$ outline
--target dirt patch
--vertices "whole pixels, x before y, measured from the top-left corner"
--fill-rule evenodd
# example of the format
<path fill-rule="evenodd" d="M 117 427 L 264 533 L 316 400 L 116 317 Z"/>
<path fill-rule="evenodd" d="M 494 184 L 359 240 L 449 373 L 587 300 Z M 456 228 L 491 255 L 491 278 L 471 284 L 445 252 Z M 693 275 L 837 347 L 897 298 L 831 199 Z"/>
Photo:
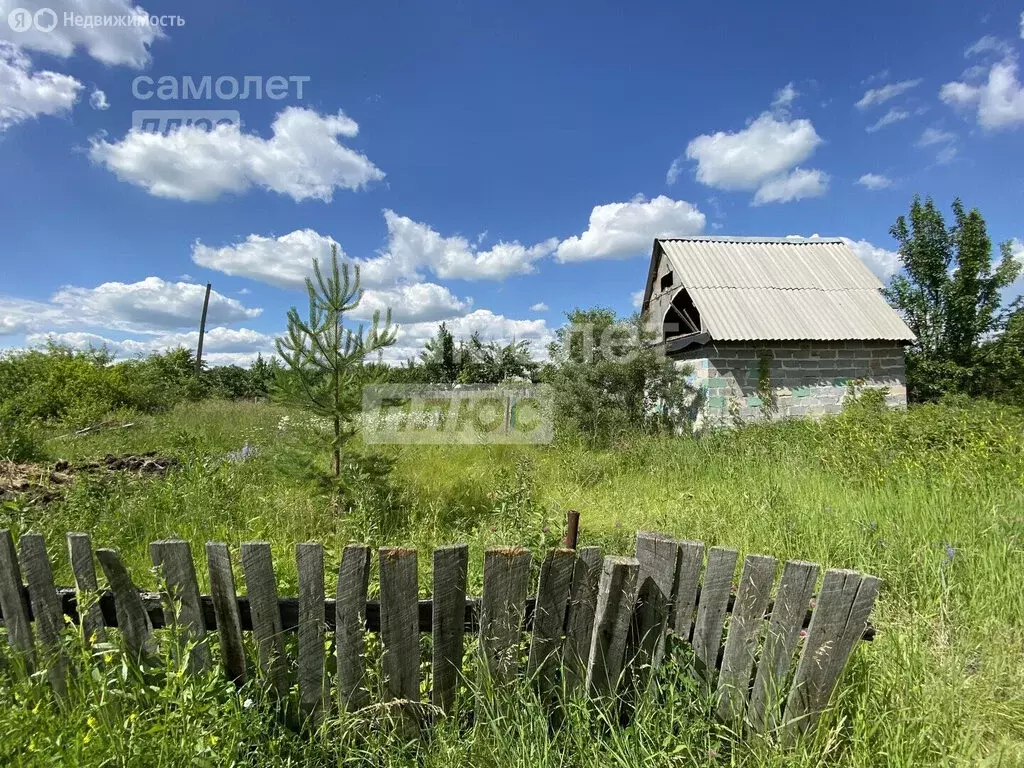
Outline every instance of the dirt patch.
<path fill-rule="evenodd" d="M 150 451 L 149 453 L 121 456 L 108 455 L 100 460 L 72 464 L 66 461 L 59 461 L 52 465 L 6 462 L 0 463 L 0 501 L 21 499 L 44 504 L 55 500 L 61 496 L 63 487 L 71 483 L 76 475 L 84 473 L 95 475 L 129 473 L 141 477 L 164 477 L 170 468 L 178 464 L 178 460 L 172 457 L 164 457 Z"/>

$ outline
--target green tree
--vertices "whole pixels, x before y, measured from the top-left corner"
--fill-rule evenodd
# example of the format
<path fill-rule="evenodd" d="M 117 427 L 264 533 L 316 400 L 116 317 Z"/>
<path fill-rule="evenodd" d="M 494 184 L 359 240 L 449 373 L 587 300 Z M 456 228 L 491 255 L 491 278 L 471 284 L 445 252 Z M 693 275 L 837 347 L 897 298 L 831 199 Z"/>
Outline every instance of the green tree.
<path fill-rule="evenodd" d="M 901 313 L 918 340 L 907 351 L 908 390 L 914 399 L 933 399 L 949 392 L 974 392 L 982 383 L 979 352 L 982 340 L 1003 329 L 1007 312 L 1001 309 L 1001 291 L 1015 280 L 1021 267 L 1013 258 L 1009 243 L 1003 243 L 1000 262 L 993 268 L 992 246 L 983 217 L 977 209 L 966 211 L 959 199 L 953 201 L 954 224 L 948 228 L 942 215 L 930 197 L 923 202 L 915 195 L 908 218 L 900 216 L 889 232 L 898 243 L 902 270 L 892 280 L 885 296 Z"/>
<path fill-rule="evenodd" d="M 985 368 L 985 383 L 983 394 L 994 399 L 1017 405 L 1024 405 L 1024 302 L 1018 299 L 1002 333 L 982 345 L 981 354 Z"/>
<path fill-rule="evenodd" d="M 389 308 L 381 327 L 379 311 L 375 311 L 368 332 L 361 324 L 355 332 L 344 327 L 344 314 L 358 307 L 362 297 L 358 265 L 351 280 L 347 263 L 339 267 L 337 247 L 332 245 L 330 273 L 325 279 L 318 260 L 314 259 L 314 279 L 305 279 L 309 302 L 308 320 L 301 319 L 296 308 L 292 307 L 287 314 L 287 336 L 276 339 L 276 348 L 290 375 L 283 377 L 282 397 L 331 421 L 333 429 L 331 444 L 333 476 L 340 477 L 342 447 L 355 431 L 355 417 L 361 408 L 361 389 L 363 360 L 369 355 L 394 344 L 397 329 L 391 327 L 391 313 Z"/>
<path fill-rule="evenodd" d="M 452 335 L 445 323 L 440 323 L 435 336 L 426 342 L 421 356 L 425 376 L 428 381 L 436 383 L 451 384 L 457 381 L 463 365 L 463 351 L 458 348 Z"/>
<path fill-rule="evenodd" d="M 548 347 L 552 363 L 545 367 L 545 377 L 554 388 L 556 429 L 563 435 L 577 432 L 591 443 L 606 443 L 625 433 L 635 430 L 676 430 L 688 420 L 688 401 L 694 392 L 685 382 L 686 371 L 679 370 L 649 343 L 654 339 L 638 314 L 621 321 L 611 309 L 596 308 L 587 310 L 575 309 L 567 315 L 568 323 L 556 331 L 555 341 Z"/>

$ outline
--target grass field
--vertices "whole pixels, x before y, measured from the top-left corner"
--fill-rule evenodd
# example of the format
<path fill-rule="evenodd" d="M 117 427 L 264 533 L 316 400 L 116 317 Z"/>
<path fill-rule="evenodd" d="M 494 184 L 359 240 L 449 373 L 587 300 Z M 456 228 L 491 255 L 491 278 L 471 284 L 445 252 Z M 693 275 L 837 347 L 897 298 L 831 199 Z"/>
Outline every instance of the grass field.
<path fill-rule="evenodd" d="M 421 588 L 429 594 L 429 549 L 461 540 L 471 544 L 470 590 L 479 595 L 483 549 L 498 543 L 523 544 L 538 552 L 559 541 L 567 508 L 582 511 L 581 544 L 600 544 L 609 552 L 630 553 L 635 530 L 650 529 L 754 552 L 867 571 L 886 580 L 873 616 L 879 635 L 856 652 L 835 703 L 814 739 L 788 751 L 766 740 L 738 740 L 706 718 L 687 683 L 668 669 L 656 695 L 626 729 L 610 725 L 602 713 L 574 705 L 567 726 L 550 736 L 543 713 L 525 691 L 512 692 L 514 704 L 467 727 L 457 718 L 438 726 L 429 738 L 404 746 L 393 733 L 360 734 L 342 717 L 316 735 L 298 734 L 277 724 L 256 687 L 237 695 L 215 677 L 198 681 L 176 674 L 124 679 L 115 653 L 79 684 L 66 708 L 57 707 L 38 684 L 25 684 L 8 668 L 0 673 L 0 762 L 30 764 L 287 764 L 550 765 L 727 764 L 760 765 L 1024 765 L 1024 415 L 981 403 L 922 407 L 895 414 L 854 413 L 819 424 L 794 423 L 748 428 L 698 439 L 637 438 L 605 452 L 571 444 L 540 447 L 394 446 L 351 458 L 342 502 L 305 477 L 315 428 L 300 415 L 266 404 L 209 402 L 183 406 L 169 414 L 139 418 L 136 427 L 77 437 L 53 434 L 46 444 L 50 457 L 74 462 L 115 454 L 155 451 L 181 461 L 165 478 L 80 475 L 60 499 L 44 505 L 11 500 L 0 507 L 0 526 L 44 532 L 59 563 L 58 583 L 71 584 L 61 544 L 65 531 L 89 531 L 96 546 L 117 547 L 138 580 L 151 579 L 147 542 L 178 535 L 199 548 L 206 541 L 272 541 L 282 592 L 295 593 L 294 542 L 314 539 L 326 544 L 329 573 L 345 542 L 408 544 L 420 549 Z M 226 458 L 248 442 L 256 451 L 245 462 Z"/>

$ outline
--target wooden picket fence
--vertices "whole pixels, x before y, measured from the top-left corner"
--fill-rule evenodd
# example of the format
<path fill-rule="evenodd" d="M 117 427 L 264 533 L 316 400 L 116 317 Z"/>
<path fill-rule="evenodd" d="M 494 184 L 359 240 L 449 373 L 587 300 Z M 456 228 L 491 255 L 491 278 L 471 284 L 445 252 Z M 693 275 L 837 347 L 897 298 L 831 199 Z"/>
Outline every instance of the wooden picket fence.
<path fill-rule="evenodd" d="M 367 600 L 372 552 L 367 546 L 346 546 L 340 559 L 334 599 L 325 596 L 324 551 L 319 543 L 297 543 L 298 597 L 279 597 L 269 543 L 244 543 L 239 552 L 248 594 L 237 596 L 229 548 L 224 543 L 207 543 L 206 554 L 211 595 L 201 595 L 189 543 L 179 540 L 152 542 L 149 552 L 166 588 L 161 594 L 139 591 L 115 550 L 95 551 L 109 588 L 100 591 L 89 535 L 70 532 L 66 540 L 76 587 L 56 588 L 43 536 L 31 532 L 20 537 L 18 554 L 10 531 L 0 531 L 0 607 L 10 644 L 22 653 L 27 665 L 42 668 L 59 696 L 66 688 L 68 667 L 60 648 L 65 615 L 80 623 L 93 643 L 104 639 L 106 627 L 117 627 L 125 652 L 138 661 L 156 656 L 154 629 L 175 625 L 190 671 L 201 672 L 214 663 L 205 633 L 216 629 L 224 674 L 240 685 L 250 674 L 242 632 L 253 632 L 258 673 L 283 696 L 290 687 L 283 633 L 297 632 L 297 687 L 301 713 L 316 723 L 332 701 L 325 673 L 325 634 L 333 631 L 338 666 L 333 701 L 352 712 L 370 706 L 365 632 L 378 632 L 382 643 L 381 672 L 387 702 L 420 702 L 420 633 L 432 633 L 430 704 L 440 713 L 451 711 L 464 667 L 466 632 L 477 634 L 480 656 L 479 673 L 499 684 L 525 672 L 543 694 L 584 690 L 594 697 L 613 697 L 623 685 L 641 686 L 681 640 L 691 644 L 694 673 L 722 719 L 749 732 L 775 731 L 789 740 L 811 728 L 826 707 L 857 641 L 874 633 L 868 621 L 881 581 L 850 570 L 826 570 L 817 597 L 818 564 L 786 561 L 776 590 L 777 559 L 762 555 L 747 555 L 735 588 L 736 550 L 639 532 L 634 557 L 602 556 L 598 547 L 551 550 L 542 560 L 536 597 L 528 598 L 532 556 L 525 548 L 490 549 L 485 554 L 482 598 L 467 597 L 468 546 L 444 546 L 433 551 L 433 598 L 419 600 L 417 551 L 399 548 L 379 549 L 379 601 Z M 525 632 L 530 638 L 525 670 L 519 668 Z"/>

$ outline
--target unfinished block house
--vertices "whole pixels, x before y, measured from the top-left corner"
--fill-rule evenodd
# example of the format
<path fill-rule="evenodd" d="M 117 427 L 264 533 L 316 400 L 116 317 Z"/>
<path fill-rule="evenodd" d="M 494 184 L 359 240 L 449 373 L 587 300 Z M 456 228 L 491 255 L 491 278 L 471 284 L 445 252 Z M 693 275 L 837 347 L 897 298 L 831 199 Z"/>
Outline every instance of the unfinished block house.
<path fill-rule="evenodd" d="M 904 346 L 916 337 L 881 295 L 882 284 L 842 240 L 709 237 L 655 239 L 642 306 L 645 319 L 667 356 L 693 369 L 692 380 L 701 390 L 694 407 L 696 420 L 706 425 L 776 417 L 816 416 L 840 411 L 851 386 L 883 389 L 889 406 L 906 407 Z"/>

